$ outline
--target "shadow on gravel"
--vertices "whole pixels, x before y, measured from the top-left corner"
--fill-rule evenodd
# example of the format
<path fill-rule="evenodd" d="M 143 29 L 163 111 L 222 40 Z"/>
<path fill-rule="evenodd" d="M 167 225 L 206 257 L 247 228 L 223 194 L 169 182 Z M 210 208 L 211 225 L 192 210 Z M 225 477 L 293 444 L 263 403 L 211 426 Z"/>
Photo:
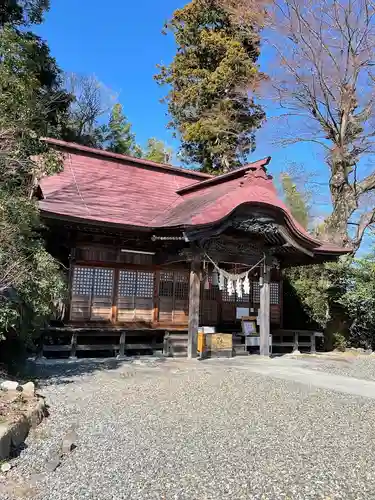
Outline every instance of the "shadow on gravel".
<path fill-rule="evenodd" d="M 74 382 L 72 378 L 91 374 L 95 372 L 106 370 L 113 370 L 129 362 L 122 360 L 113 359 L 109 360 L 95 359 L 78 359 L 76 360 L 49 360 L 38 362 L 32 360 L 28 360 L 26 370 L 28 377 L 36 380 L 39 386 L 52 385 L 66 385 Z"/>
<path fill-rule="evenodd" d="M 25 375 L 29 380 L 32 379 L 36 381 L 39 387 L 50 385 L 67 385 L 75 382 L 72 378 L 92 374 L 99 371 L 103 371 L 114 370 L 122 366 L 130 366 L 133 364 L 153 364 L 165 361 L 163 357 L 132 357 L 119 360 L 113 358 L 107 359 L 85 359 L 83 358 L 75 360 L 46 360 L 40 361 L 28 360 L 25 369 Z"/>

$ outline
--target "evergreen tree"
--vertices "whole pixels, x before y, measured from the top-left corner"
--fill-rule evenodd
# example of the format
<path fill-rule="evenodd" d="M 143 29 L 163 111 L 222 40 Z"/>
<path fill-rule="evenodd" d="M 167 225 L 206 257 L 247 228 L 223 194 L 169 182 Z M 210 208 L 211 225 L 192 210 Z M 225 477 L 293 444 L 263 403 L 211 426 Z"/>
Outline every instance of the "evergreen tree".
<path fill-rule="evenodd" d="M 30 24 L 42 23 L 44 13 L 49 7 L 49 0 L 7 0 L 0 5 L 0 61 L 2 77 L 0 85 L 2 113 L 14 112 L 12 108 L 18 103 L 12 101 L 12 86 L 23 80 L 26 89 L 33 89 L 23 97 L 24 100 L 31 99 L 40 106 L 39 113 L 34 113 L 33 118 L 38 121 L 33 125 L 41 135 L 57 136 L 61 135 L 62 119 L 73 97 L 62 88 L 61 71 L 53 57 L 51 57 L 48 45 L 39 37 L 32 32 L 26 29 Z"/>
<path fill-rule="evenodd" d="M 182 144 L 182 156 L 185 161 L 199 163 L 203 171 L 223 172 L 236 168 L 246 161 L 248 153 L 255 149 L 255 132 L 260 126 L 264 118 L 264 113 L 259 105 L 254 102 L 251 91 L 259 82 L 261 75 L 256 64 L 259 54 L 259 36 L 256 27 L 245 26 L 228 11 L 221 0 L 191 0 L 186 6 L 175 11 L 171 20 L 166 26 L 174 35 L 177 46 L 177 52 L 172 63 L 168 66 L 160 66 L 160 72 L 155 78 L 160 83 L 171 87 L 167 99 L 172 120 L 170 126 L 180 133 Z"/>
<path fill-rule="evenodd" d="M 136 143 L 135 139 L 135 135 L 132 131 L 132 125 L 128 121 L 126 117 L 123 113 L 122 105 L 118 103 L 113 106 L 108 126 L 108 131 L 106 136 L 107 150 L 115 153 L 138 157 L 142 157 L 142 152 L 140 148 Z"/>
<path fill-rule="evenodd" d="M 56 172 L 62 165 L 57 155 L 48 151 L 47 146 L 40 141 L 40 136 L 58 134 L 61 116 L 66 109 L 69 98 L 60 88 L 60 72 L 45 43 L 32 33 L 18 27 L 23 23 L 20 17 L 15 16 L 15 25 L 11 24 L 12 17 L 8 16 L 6 25 L 0 27 L 0 231 L 0 339 L 5 338 L 11 333 L 12 345 L 17 334 L 30 336 L 42 326 L 52 313 L 53 307 L 63 296 L 65 287 L 58 265 L 45 249 L 41 236 L 38 205 L 34 197 L 35 189 L 41 177 Z M 26 8 L 31 8 L 34 2 L 25 2 Z M 24 5 L 21 1 L 9 5 Z M 5 351 L 2 346 L 0 353 Z"/>
<path fill-rule="evenodd" d="M 143 154 L 143 158 L 156 162 L 161 163 L 170 163 L 172 157 L 172 153 L 173 153 L 172 149 L 167 147 L 164 142 L 155 138 L 150 138 L 147 143 L 146 149 Z"/>
<path fill-rule="evenodd" d="M 50 0 L 2 0 L 0 6 L 0 27 L 4 26 L 7 23 L 14 26 L 27 26 L 31 24 L 38 24 L 42 22 L 43 15 L 49 8 Z"/>
<path fill-rule="evenodd" d="M 307 229 L 309 224 L 309 219 L 308 196 L 306 193 L 302 193 L 298 191 L 297 186 L 292 177 L 288 174 L 284 173 L 281 177 L 282 186 L 284 195 L 285 202 L 292 214 L 295 219 L 300 223 L 303 228 Z"/>

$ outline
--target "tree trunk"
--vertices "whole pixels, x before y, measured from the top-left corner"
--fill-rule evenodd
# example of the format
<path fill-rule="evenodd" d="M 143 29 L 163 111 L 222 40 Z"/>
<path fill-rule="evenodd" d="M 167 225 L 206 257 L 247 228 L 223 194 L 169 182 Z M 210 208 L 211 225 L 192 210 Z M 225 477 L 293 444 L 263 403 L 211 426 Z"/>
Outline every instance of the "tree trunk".
<path fill-rule="evenodd" d="M 350 172 L 350 168 L 345 162 L 341 161 L 331 165 L 332 175 L 330 181 L 330 189 L 333 208 L 332 213 L 326 222 L 326 237 L 332 242 L 341 246 L 347 246 L 352 244 L 348 229 L 348 223 L 353 213 L 358 206 L 358 202 L 354 188 L 350 183 L 348 179 L 348 172 Z"/>

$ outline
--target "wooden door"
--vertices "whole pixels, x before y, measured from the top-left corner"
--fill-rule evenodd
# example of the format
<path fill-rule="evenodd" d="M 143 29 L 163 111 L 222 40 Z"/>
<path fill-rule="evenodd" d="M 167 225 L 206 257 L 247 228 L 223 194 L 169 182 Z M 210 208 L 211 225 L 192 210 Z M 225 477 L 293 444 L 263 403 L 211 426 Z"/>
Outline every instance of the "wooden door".
<path fill-rule="evenodd" d="M 121 270 L 119 272 L 117 296 L 117 321 L 122 323 L 140 321 L 149 323 L 153 321 L 153 299 L 154 293 L 155 273 L 151 271 Z"/>
<path fill-rule="evenodd" d="M 212 286 L 212 277 L 210 276 L 208 277 L 210 288 L 205 290 L 204 281 L 201 285 L 200 310 L 200 325 L 205 326 L 213 326 L 217 325 L 219 320 L 220 302 L 220 292 L 218 286 Z"/>
<path fill-rule="evenodd" d="M 114 270 L 106 268 L 94 268 L 93 285 L 93 291 L 91 307 L 91 320 L 96 321 L 111 321 L 112 313 L 112 303 L 114 279 Z"/>
<path fill-rule="evenodd" d="M 185 325 L 188 321 L 188 314 L 189 276 L 188 272 L 180 271 L 161 271 L 159 275 L 159 282 L 158 299 L 159 303 L 158 310 L 158 321 L 162 324 L 168 324 Z"/>
<path fill-rule="evenodd" d="M 73 321 L 84 321 L 88 320 L 101 321 L 111 321 L 114 274 L 114 269 L 83 266 L 74 266 L 72 276 L 70 318 Z"/>
<path fill-rule="evenodd" d="M 91 311 L 92 289 L 93 285 L 94 267 L 74 266 L 72 273 L 71 286 L 70 321 L 81 321 L 90 320 L 91 315 Z"/>

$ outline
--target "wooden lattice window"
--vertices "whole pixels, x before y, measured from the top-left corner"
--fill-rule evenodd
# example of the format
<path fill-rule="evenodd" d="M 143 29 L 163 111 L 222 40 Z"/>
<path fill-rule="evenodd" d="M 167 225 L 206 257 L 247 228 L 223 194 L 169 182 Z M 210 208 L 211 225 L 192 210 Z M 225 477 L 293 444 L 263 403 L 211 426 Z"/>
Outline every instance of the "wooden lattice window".
<path fill-rule="evenodd" d="M 258 281 L 253 281 L 252 284 L 252 291 L 253 303 L 255 304 L 259 304 L 260 302 L 260 286 Z"/>
<path fill-rule="evenodd" d="M 135 296 L 136 292 L 137 276 L 137 271 L 123 271 L 122 269 L 119 273 L 118 292 L 118 297 L 126 297 Z"/>
<path fill-rule="evenodd" d="M 161 297 L 173 297 L 174 287 L 174 273 L 172 272 L 161 272 L 160 274 L 159 295 Z"/>
<path fill-rule="evenodd" d="M 271 282 L 270 285 L 270 304 L 273 305 L 278 305 L 280 300 L 280 290 L 279 283 L 277 282 Z M 253 303 L 258 304 L 260 303 L 260 287 L 259 282 L 255 281 L 252 282 L 253 296 Z"/>
<path fill-rule="evenodd" d="M 108 321 L 111 317 L 111 313 L 114 278 L 114 269 L 91 267 L 75 266 L 73 270 L 72 283 L 72 295 L 70 317 L 73 320 L 103 320 Z"/>
<path fill-rule="evenodd" d="M 174 297 L 178 300 L 184 300 L 188 298 L 189 292 L 189 281 L 188 274 L 179 272 L 160 272 L 159 297 Z"/>
<path fill-rule="evenodd" d="M 119 274 L 118 293 L 118 297 L 137 297 L 152 298 L 154 291 L 154 272 L 139 271 L 135 271 L 121 270 Z"/>
<path fill-rule="evenodd" d="M 111 297 L 113 292 L 113 277 L 114 273 L 112 269 L 99 268 L 95 268 L 94 273 L 94 281 L 93 292 L 94 296 L 101 297 Z"/>
<path fill-rule="evenodd" d="M 279 282 L 271 282 L 270 285 L 270 304 L 273 305 L 278 305 L 280 301 L 279 297 L 280 295 L 280 291 Z"/>
<path fill-rule="evenodd" d="M 189 290 L 189 288 L 188 275 L 179 273 L 176 273 L 175 278 L 175 289 L 174 294 L 176 299 L 179 300 L 184 300 L 188 298 Z"/>
<path fill-rule="evenodd" d="M 76 266 L 73 271 L 72 286 L 72 294 L 75 295 L 86 296 L 91 295 L 92 291 L 94 273 L 94 269 L 89 267 L 80 267 Z"/>
<path fill-rule="evenodd" d="M 231 295 L 230 296 L 227 290 L 227 286 L 225 285 L 224 289 L 222 291 L 222 300 L 225 302 L 231 302 L 235 303 L 236 301 L 236 296 L 235 292 Z"/>
<path fill-rule="evenodd" d="M 114 273 L 112 269 L 85 267 L 76 266 L 74 267 L 72 283 L 72 294 L 84 296 L 93 294 L 95 296 L 107 297 L 112 296 L 113 290 L 113 277 Z"/>
<path fill-rule="evenodd" d="M 152 298 L 154 293 L 154 272 L 138 272 L 137 279 L 137 286 L 136 295 L 137 297 Z"/>

